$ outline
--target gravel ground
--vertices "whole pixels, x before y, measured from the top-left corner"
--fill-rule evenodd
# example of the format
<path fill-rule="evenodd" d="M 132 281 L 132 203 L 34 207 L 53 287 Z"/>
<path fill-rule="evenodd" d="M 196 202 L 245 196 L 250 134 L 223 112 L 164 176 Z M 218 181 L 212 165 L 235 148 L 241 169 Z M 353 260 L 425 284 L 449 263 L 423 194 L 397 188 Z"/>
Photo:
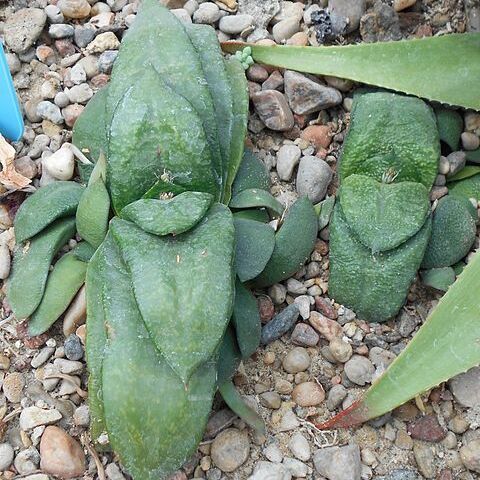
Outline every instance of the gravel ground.
<path fill-rule="evenodd" d="M 204 440 L 194 458 L 171 478 L 177 480 L 190 478 L 271 480 L 296 478 L 340 480 L 373 479 L 391 480 L 480 478 L 480 367 L 444 385 L 380 418 L 352 431 L 316 432 L 307 419 L 324 420 L 352 403 L 402 350 L 441 296 L 417 283 L 412 286 L 407 303 L 396 320 L 385 324 L 368 324 L 356 318 L 355 313 L 328 298 L 328 226 L 321 231 L 309 263 L 292 278 L 265 291 L 256 292 L 265 325 L 280 312 L 293 325 L 291 330 L 243 363 L 233 381 L 267 423 L 266 438 L 252 432 L 217 399 Z M 0 0 L 0 36 L 7 44 L 9 66 L 22 101 L 26 119 L 25 137 L 15 145 L 17 170 L 39 186 L 61 177 L 74 177 L 73 158 L 61 145 L 70 140 L 72 126 L 94 92 L 108 81 L 122 35 L 134 19 L 138 1 L 121 0 Z M 88 439 L 89 412 L 85 401 L 87 376 L 83 349 L 84 325 L 66 338 L 58 324 L 48 334 L 32 339 L 25 337 L 25 326 L 13 319 L 2 287 L 0 377 L 0 479 L 101 478 L 120 480 L 129 477 L 111 453 L 94 454 Z M 366 42 L 427 36 L 479 29 L 480 7 L 478 0 L 400 0 L 388 1 L 342 0 L 293 2 L 274 0 L 237 0 L 201 1 L 163 0 L 184 21 L 215 25 L 221 40 L 238 38 L 265 43 L 309 44 Z M 252 65 L 247 72 L 252 103 L 248 141 L 271 172 L 273 194 L 286 205 L 305 193 L 316 203 L 335 191 L 338 183 L 334 170 L 348 123 L 354 84 L 334 78 L 319 79 Z M 0 208 L 0 278 L 7 279 L 13 243 L 12 218 L 26 193 L 18 192 L 3 196 Z M 465 112 L 464 149 L 479 147 L 480 114 Z M 446 195 L 445 175 L 455 163 L 455 158 L 443 159 L 431 199 Z M 312 23 L 326 4 L 332 12 L 330 28 L 315 32 Z M 67 167 L 60 172 L 54 168 L 60 164 Z"/>

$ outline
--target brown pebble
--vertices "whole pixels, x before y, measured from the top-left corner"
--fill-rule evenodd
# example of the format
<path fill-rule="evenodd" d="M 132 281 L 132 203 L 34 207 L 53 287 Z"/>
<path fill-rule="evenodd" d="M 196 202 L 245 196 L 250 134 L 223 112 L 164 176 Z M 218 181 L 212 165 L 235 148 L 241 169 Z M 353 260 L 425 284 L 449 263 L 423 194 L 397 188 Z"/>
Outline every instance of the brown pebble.
<path fill-rule="evenodd" d="M 274 305 L 270 297 L 266 295 L 262 295 L 257 298 L 257 303 L 259 311 L 260 317 L 261 322 L 265 324 L 269 322 L 273 318 L 275 311 Z"/>
<path fill-rule="evenodd" d="M 328 340 L 331 341 L 333 338 L 341 336 L 343 332 L 342 327 L 336 321 L 332 320 L 317 312 L 312 311 L 309 318 L 309 322 L 315 329 Z"/>
<path fill-rule="evenodd" d="M 37 47 L 36 52 L 36 56 L 39 61 L 47 65 L 52 64 L 55 59 L 55 55 L 54 50 L 50 47 L 46 45 L 41 45 Z"/>
<path fill-rule="evenodd" d="M 75 52 L 75 48 L 71 41 L 65 39 L 55 40 L 55 46 L 60 55 L 63 57 L 69 56 L 74 54 Z"/>
<path fill-rule="evenodd" d="M 292 396 L 293 401 L 300 406 L 305 407 L 312 406 L 316 406 L 323 402 L 325 398 L 325 394 L 324 390 L 322 386 L 315 382 L 305 382 L 298 385 L 293 389 Z"/>
<path fill-rule="evenodd" d="M 308 37 L 306 33 L 304 32 L 298 32 L 288 39 L 286 43 L 287 45 L 300 46 L 307 46 L 308 44 Z"/>
<path fill-rule="evenodd" d="M 13 403 L 17 403 L 21 402 L 23 389 L 25 386 L 25 379 L 22 373 L 17 372 L 13 372 L 5 377 L 3 384 L 3 391 L 8 401 Z"/>
<path fill-rule="evenodd" d="M 62 114 L 65 120 L 66 125 L 70 127 L 73 127 L 76 121 L 85 108 L 83 105 L 77 104 L 71 104 L 73 105 L 69 105 L 62 110 Z"/>
<path fill-rule="evenodd" d="M 315 330 L 310 326 L 304 323 L 298 323 L 295 327 L 292 333 L 291 338 L 292 342 L 297 345 L 311 347 L 316 345 L 319 340 L 319 336 Z"/>
<path fill-rule="evenodd" d="M 408 432 L 411 436 L 414 439 L 437 443 L 444 439 L 447 433 L 445 429 L 440 425 L 436 416 L 432 415 L 427 415 L 413 422 L 408 425 Z"/>
<path fill-rule="evenodd" d="M 318 296 L 315 296 L 315 306 L 318 312 L 327 317 L 334 320 L 338 319 L 338 314 L 332 305 L 330 299 Z"/>
<path fill-rule="evenodd" d="M 267 70 L 262 66 L 258 64 L 253 64 L 247 69 L 246 74 L 247 78 L 252 81 L 255 82 L 263 82 L 267 79 L 269 75 Z"/>
<path fill-rule="evenodd" d="M 321 148 L 328 148 L 332 140 L 331 135 L 331 131 L 329 127 L 325 125 L 310 125 L 301 132 L 301 138 L 309 142 L 314 145 L 317 150 Z"/>
<path fill-rule="evenodd" d="M 252 98 L 256 111 L 261 119 L 269 129 L 277 131 L 286 131 L 292 129 L 294 122 L 293 114 L 284 95 L 276 90 L 264 90 L 253 95 Z"/>

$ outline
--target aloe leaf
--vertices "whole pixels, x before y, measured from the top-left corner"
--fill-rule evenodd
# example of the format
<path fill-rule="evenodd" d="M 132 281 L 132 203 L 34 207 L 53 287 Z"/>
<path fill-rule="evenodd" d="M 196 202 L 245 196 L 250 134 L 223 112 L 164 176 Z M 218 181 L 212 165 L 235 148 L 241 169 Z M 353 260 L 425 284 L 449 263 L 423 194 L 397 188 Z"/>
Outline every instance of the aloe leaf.
<path fill-rule="evenodd" d="M 263 435 L 266 433 L 265 424 L 263 420 L 258 413 L 254 411 L 251 407 L 246 404 L 231 381 L 228 381 L 219 386 L 219 390 L 224 400 L 231 410 L 235 413 L 251 427 L 259 433 Z"/>
<path fill-rule="evenodd" d="M 446 292 L 451 285 L 455 282 L 456 275 L 454 269 L 451 267 L 443 267 L 427 270 L 421 271 L 421 276 L 423 284 L 430 287 Z"/>
<path fill-rule="evenodd" d="M 110 222 L 110 228 L 131 274 L 134 293 L 147 328 L 158 350 L 186 385 L 196 369 L 210 358 L 220 341 L 233 310 L 234 280 L 233 266 L 234 252 L 234 229 L 232 217 L 227 207 L 217 203 L 195 228 L 174 238 L 154 236 L 143 231 L 130 222 L 116 218 Z"/>
<path fill-rule="evenodd" d="M 39 233 L 57 219 L 74 215 L 84 188 L 77 183 L 66 181 L 58 181 L 47 185 L 39 189 L 25 200 L 20 207 L 15 217 L 15 221 L 14 225 L 16 242 L 21 243 Z"/>
<path fill-rule="evenodd" d="M 232 208 L 239 209 L 261 207 L 265 207 L 278 215 L 282 214 L 284 209 L 283 205 L 277 200 L 267 191 L 253 188 L 242 191 L 232 198 L 229 205 Z"/>
<path fill-rule="evenodd" d="M 342 183 L 349 175 L 358 174 L 370 176 L 378 181 L 401 182 L 406 181 L 422 183 L 428 190 L 432 186 L 437 175 L 440 155 L 440 145 L 435 117 L 430 107 L 420 99 L 383 91 L 361 91 L 354 94 L 350 126 L 344 142 L 338 171 Z M 416 120 L 406 123 L 405 118 L 411 118 Z"/>
<path fill-rule="evenodd" d="M 455 196 L 459 196 L 464 197 L 468 199 L 473 198 L 480 202 L 480 173 L 462 180 L 454 182 L 449 185 L 449 194 Z"/>
<path fill-rule="evenodd" d="M 346 178 L 341 185 L 340 196 L 340 203 L 347 222 L 359 241 L 375 253 L 393 249 L 407 240 L 420 230 L 429 214 L 430 206 L 428 190 L 421 183 L 408 182 L 392 183 L 388 184 L 379 182 L 363 175 L 353 174 Z"/>
<path fill-rule="evenodd" d="M 269 191 L 271 183 L 270 181 L 270 177 L 263 162 L 249 149 L 244 149 L 243 158 L 232 186 L 232 195 L 234 196 L 244 190 L 251 189 L 257 189 Z"/>
<path fill-rule="evenodd" d="M 275 231 L 270 225 L 252 220 L 235 218 L 234 218 L 236 246 L 235 265 L 236 272 L 241 282 L 245 282 L 256 277 L 263 271 L 273 252 L 275 245 Z"/>
<path fill-rule="evenodd" d="M 480 32 L 467 34 L 454 34 L 428 38 L 394 42 L 363 43 L 357 45 L 321 47 L 271 46 L 250 45 L 251 54 L 256 62 L 314 74 L 334 76 L 394 90 L 452 105 L 480 110 L 477 80 L 480 76 Z M 222 48 L 229 53 L 244 49 L 247 44 L 241 43 L 227 42 L 222 44 Z M 421 72 L 417 67 L 422 64 Z"/>
<path fill-rule="evenodd" d="M 362 398 L 345 411 L 320 426 L 322 428 L 334 428 L 349 427 L 386 413 L 422 393 L 459 374 L 464 372 L 480 363 L 480 351 L 478 347 L 478 338 L 480 338 L 480 324 L 478 317 L 480 306 L 480 253 L 476 253 L 456 282 L 452 285 L 412 340 L 378 380 L 370 388 Z"/>
<path fill-rule="evenodd" d="M 325 228 L 329 224 L 332 213 L 335 205 L 336 197 L 332 195 L 327 197 L 327 198 L 318 204 L 315 205 L 315 209 L 317 213 L 318 217 L 318 229 L 319 231 Z"/>
<path fill-rule="evenodd" d="M 447 178 L 447 183 L 449 183 L 465 179 L 473 176 L 479 173 L 480 173 L 480 166 L 472 165 L 467 165 L 453 176 Z"/>
<path fill-rule="evenodd" d="M 217 362 L 217 385 L 222 385 L 231 379 L 241 362 L 242 358 L 238 344 L 234 327 L 232 322 L 230 322 L 227 327 L 219 347 L 219 352 Z"/>
<path fill-rule="evenodd" d="M 260 346 L 261 328 L 261 324 L 259 312 L 256 299 L 250 291 L 237 279 L 235 286 L 235 297 L 232 320 L 235 330 L 238 344 L 243 359 L 249 358 L 256 350 Z"/>
<path fill-rule="evenodd" d="M 147 232 L 161 236 L 171 234 L 178 234 L 186 232 L 195 226 L 203 218 L 213 202 L 213 195 L 202 192 L 186 192 L 167 200 L 145 199 L 138 200 L 124 207 L 120 214 L 120 217 L 133 222 L 143 230 Z"/>
<path fill-rule="evenodd" d="M 452 109 L 437 107 L 435 111 L 440 140 L 444 142 L 454 151 L 458 150 L 460 138 L 463 128 L 463 119 L 460 113 Z"/>
<path fill-rule="evenodd" d="M 262 273 L 251 282 L 257 287 L 264 287 L 272 285 L 288 278 L 296 272 L 300 270 L 311 253 L 314 247 L 318 231 L 318 222 L 316 213 L 310 200 L 306 197 L 301 197 L 287 210 L 283 224 L 277 232 L 275 238 L 275 247 L 271 257 Z"/>
<path fill-rule="evenodd" d="M 230 80 L 230 84 L 233 102 L 233 116 L 231 128 L 230 162 L 228 168 L 226 184 L 224 186 L 224 190 L 223 203 L 228 204 L 231 197 L 231 188 L 238 170 L 242 161 L 243 155 L 245 138 L 247 131 L 247 127 L 249 108 L 249 99 L 247 82 L 242 64 L 236 59 L 232 57 L 225 61 L 226 70 Z"/>
<path fill-rule="evenodd" d="M 24 244 L 18 245 L 14 255 L 13 267 L 8 284 L 8 301 L 17 319 L 22 319 L 31 315 L 40 303 L 43 295 L 51 262 L 60 249 L 75 234 L 75 222 L 73 218 L 67 218 L 58 220 Z"/>
<path fill-rule="evenodd" d="M 270 217 L 266 209 L 247 209 L 245 210 L 240 210 L 233 212 L 234 219 L 246 219 L 255 221 L 263 223 L 266 223 L 270 221 Z"/>
<path fill-rule="evenodd" d="M 110 443 L 131 475 L 135 478 L 154 480 L 165 477 L 184 463 L 195 450 L 201 438 L 211 407 L 215 386 L 215 358 L 203 363 L 191 376 L 187 386 L 183 383 L 156 348 L 154 342 L 146 328 L 135 299 L 130 275 L 115 244 L 110 243 L 104 250 L 103 267 L 106 276 L 103 286 L 103 303 L 107 336 L 102 367 L 102 393 L 105 421 Z"/>
<path fill-rule="evenodd" d="M 56 263 L 52 271 L 48 277 L 43 297 L 38 307 L 30 318 L 28 325 L 28 332 L 30 336 L 37 336 L 47 331 L 66 309 L 81 287 L 84 284 L 87 267 L 87 263 L 80 260 L 73 254 L 69 253 L 60 258 Z"/>

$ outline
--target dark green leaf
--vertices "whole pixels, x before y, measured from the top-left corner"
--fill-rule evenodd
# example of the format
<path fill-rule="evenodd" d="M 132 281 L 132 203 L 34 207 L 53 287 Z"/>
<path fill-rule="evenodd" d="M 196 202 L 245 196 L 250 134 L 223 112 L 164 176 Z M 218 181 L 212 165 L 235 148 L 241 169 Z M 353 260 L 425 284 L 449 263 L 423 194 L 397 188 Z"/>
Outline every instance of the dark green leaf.
<path fill-rule="evenodd" d="M 217 385 L 222 385 L 231 379 L 240 364 L 242 358 L 239 348 L 234 327 L 231 321 L 230 322 L 221 341 L 219 349 L 219 354 L 217 362 Z"/>
<path fill-rule="evenodd" d="M 232 186 L 232 195 L 234 196 L 244 190 L 251 189 L 257 189 L 269 191 L 270 189 L 270 177 L 263 162 L 249 149 L 245 149 L 243 156 L 243 158 L 234 182 Z"/>
<path fill-rule="evenodd" d="M 480 166 L 470 165 L 468 165 L 463 168 L 457 173 L 451 177 L 448 177 L 447 182 L 449 183 L 465 179 L 473 176 L 479 173 L 480 173 Z"/>
<path fill-rule="evenodd" d="M 449 194 L 453 196 L 458 196 L 463 197 L 468 199 L 473 198 L 480 202 L 480 173 L 471 177 L 458 181 L 449 184 Z"/>
<path fill-rule="evenodd" d="M 335 196 L 328 196 L 327 198 L 315 206 L 315 209 L 320 206 L 320 210 L 318 214 L 318 229 L 319 231 L 325 228 L 329 224 L 331 216 L 332 215 L 336 199 Z"/>
<path fill-rule="evenodd" d="M 88 242 L 82 241 L 77 244 L 71 251 L 71 252 L 77 259 L 88 263 L 94 254 L 96 249 L 90 244 Z"/>
<path fill-rule="evenodd" d="M 239 209 L 261 207 L 266 207 L 278 215 L 282 214 L 284 209 L 283 205 L 279 202 L 267 191 L 258 189 L 247 189 L 242 191 L 233 197 L 230 202 L 230 207 L 232 208 Z"/>
<path fill-rule="evenodd" d="M 457 111 L 452 109 L 441 107 L 437 107 L 435 110 L 440 140 L 446 143 L 450 147 L 452 151 L 457 151 L 459 146 L 460 136 L 463 130 L 463 119 L 461 114 Z"/>
<path fill-rule="evenodd" d="M 255 221 L 263 223 L 267 223 L 270 221 L 270 217 L 266 209 L 248 209 L 244 210 L 239 210 L 234 212 L 233 215 L 235 219 L 246 219 Z"/>
<path fill-rule="evenodd" d="M 446 292 L 451 285 L 455 282 L 456 275 L 454 269 L 450 267 L 445 267 L 441 268 L 437 268 L 428 270 L 421 271 L 422 282 L 427 286 Z"/>

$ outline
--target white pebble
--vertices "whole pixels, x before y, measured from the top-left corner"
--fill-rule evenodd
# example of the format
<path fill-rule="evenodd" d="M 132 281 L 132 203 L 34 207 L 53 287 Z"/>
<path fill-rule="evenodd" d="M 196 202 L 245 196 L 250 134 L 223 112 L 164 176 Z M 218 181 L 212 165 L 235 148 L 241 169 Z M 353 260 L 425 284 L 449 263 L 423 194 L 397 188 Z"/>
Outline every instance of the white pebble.
<path fill-rule="evenodd" d="M 43 166 L 49 175 L 58 180 L 70 180 L 74 174 L 74 156 L 70 148 L 64 147 L 43 160 Z"/>
<path fill-rule="evenodd" d="M 4 280 L 4 279 L 8 278 L 10 271 L 11 261 L 10 252 L 8 246 L 5 244 L 0 244 L 0 279 Z"/>

